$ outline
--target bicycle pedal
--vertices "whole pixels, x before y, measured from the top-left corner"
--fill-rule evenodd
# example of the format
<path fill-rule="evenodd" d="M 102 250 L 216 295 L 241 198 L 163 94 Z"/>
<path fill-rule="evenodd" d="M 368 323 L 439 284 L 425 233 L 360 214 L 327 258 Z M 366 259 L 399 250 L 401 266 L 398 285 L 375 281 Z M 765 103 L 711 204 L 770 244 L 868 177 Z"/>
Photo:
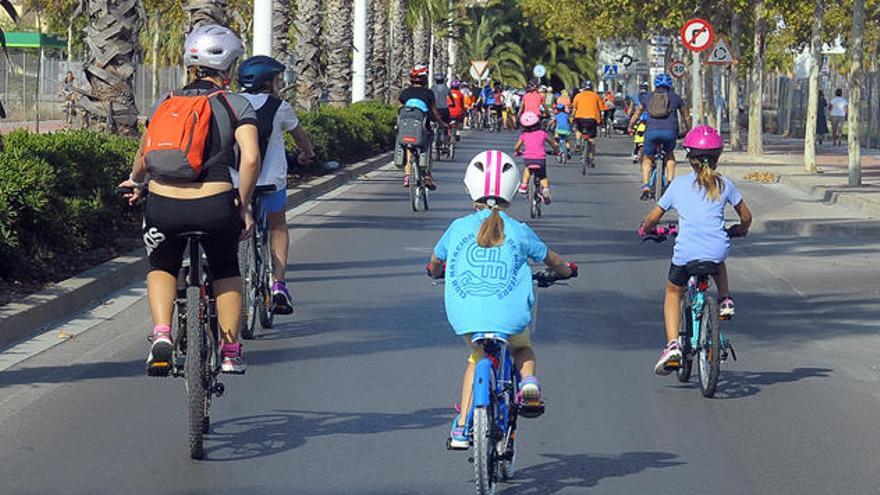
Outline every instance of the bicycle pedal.
<path fill-rule="evenodd" d="M 678 361 L 671 360 L 666 363 L 665 368 L 674 370 L 679 368 L 681 366 L 681 362 L 679 361 Z"/>
<path fill-rule="evenodd" d="M 545 411 L 545 404 L 541 402 L 531 402 L 520 405 L 519 410 L 519 415 L 526 418 L 536 418 L 542 415 Z"/>
<path fill-rule="evenodd" d="M 147 375 L 153 377 L 167 377 L 171 370 L 171 363 L 166 361 L 156 361 L 147 366 Z"/>

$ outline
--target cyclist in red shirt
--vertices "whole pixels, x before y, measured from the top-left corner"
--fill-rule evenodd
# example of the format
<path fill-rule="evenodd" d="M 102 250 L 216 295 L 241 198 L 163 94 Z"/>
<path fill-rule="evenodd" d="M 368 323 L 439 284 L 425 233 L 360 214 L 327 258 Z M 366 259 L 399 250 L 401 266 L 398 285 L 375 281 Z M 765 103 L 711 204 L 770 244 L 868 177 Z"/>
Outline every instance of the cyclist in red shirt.
<path fill-rule="evenodd" d="M 463 93 L 460 88 L 460 81 L 456 79 L 451 82 L 451 88 L 447 100 L 451 123 L 456 141 L 460 140 L 459 130 L 463 121 L 465 113 L 465 98 Z"/>

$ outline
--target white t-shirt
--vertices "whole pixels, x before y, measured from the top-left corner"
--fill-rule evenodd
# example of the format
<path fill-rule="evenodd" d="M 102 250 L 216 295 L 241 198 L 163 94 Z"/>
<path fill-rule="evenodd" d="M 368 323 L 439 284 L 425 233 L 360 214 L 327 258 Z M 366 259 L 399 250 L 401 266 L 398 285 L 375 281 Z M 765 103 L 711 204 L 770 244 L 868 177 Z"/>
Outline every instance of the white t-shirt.
<path fill-rule="evenodd" d="M 831 108 L 829 115 L 832 117 L 845 117 L 847 114 L 847 106 L 848 104 L 846 98 L 840 96 L 836 96 L 830 100 L 830 104 Z"/>
<path fill-rule="evenodd" d="M 275 185 L 278 191 L 285 188 L 287 181 L 287 164 L 285 148 L 284 133 L 294 129 L 300 125 L 300 121 L 291 105 L 286 101 L 282 101 L 274 117 L 272 133 L 267 145 L 266 155 L 263 159 L 261 172 L 258 179 L 257 185 Z M 248 99 L 255 110 L 258 110 L 267 102 L 268 94 L 257 94 L 241 93 L 241 95 Z M 238 172 L 233 170 L 232 175 L 233 184 L 238 187 Z"/>

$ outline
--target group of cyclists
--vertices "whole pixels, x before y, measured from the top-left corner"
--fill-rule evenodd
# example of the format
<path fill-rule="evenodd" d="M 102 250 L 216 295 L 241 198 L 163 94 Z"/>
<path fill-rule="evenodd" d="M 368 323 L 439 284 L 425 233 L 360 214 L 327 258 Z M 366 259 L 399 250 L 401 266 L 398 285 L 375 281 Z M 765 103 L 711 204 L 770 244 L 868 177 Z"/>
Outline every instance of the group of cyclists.
<path fill-rule="evenodd" d="M 144 198 L 147 179 L 149 188 L 142 231 L 149 258 L 147 285 L 153 326 L 147 366 L 171 359 L 174 343 L 171 324 L 187 231 L 204 233 L 203 246 L 212 275 L 220 331 L 223 373 L 244 373 L 247 365 L 238 339 L 242 292 L 238 258 L 239 241 L 249 237 L 255 224 L 252 197 L 257 185 L 275 186 L 260 202 L 268 218 L 274 277 L 272 311 L 283 314 L 293 313 L 293 300 L 284 280 L 289 246 L 285 216 L 287 168 L 283 133 L 290 133 L 301 153 L 300 161 L 307 164 L 314 156 L 312 145 L 293 108 L 281 96 L 285 66 L 271 57 L 256 56 L 235 65 L 244 52 L 242 41 L 225 26 L 209 25 L 197 28 L 186 38 L 183 57 L 189 73 L 189 84 L 161 98 L 153 108 L 129 176 L 119 186 L 132 189 L 126 196 L 131 205 Z M 549 250 L 533 230 L 504 212 L 529 179 L 507 153 L 489 149 L 474 156 L 465 169 L 464 181 L 476 212 L 455 220 L 440 238 L 427 268 L 432 277 L 446 276 L 446 311 L 455 333 L 468 337 L 476 330 L 506 334 L 522 377 L 518 401 L 542 401 L 528 329 L 534 297 L 527 260 L 545 263 L 560 279 L 578 275 L 577 266 Z M 678 210 L 679 230 L 666 288 L 664 307 L 667 341 L 654 370 L 659 374 L 669 374 L 673 362 L 681 359 L 677 317 L 689 260 L 711 260 L 719 264 L 720 313 L 725 318 L 735 314 L 724 263 L 729 248 L 728 233 L 747 234 L 752 216 L 732 182 L 715 171 L 724 143 L 716 129 L 700 125 L 688 132 L 683 143 L 693 173 L 676 179 L 644 220 L 642 231 L 649 232 L 669 209 Z M 564 154 L 553 137 L 573 132 L 593 144 L 607 104 L 587 79 L 572 97 L 565 92 L 549 100 L 534 80 L 509 110 L 523 131 L 514 148 L 528 160 L 544 161 L 546 146 Z M 398 97 L 401 107 L 418 109 L 443 132 L 474 120 L 472 108 L 504 118 L 507 96 L 487 85 L 476 98 L 467 85 L 455 79 L 448 85 L 440 73 L 428 88 L 428 68 L 419 64 L 410 71 L 411 84 Z M 674 178 L 674 149 L 679 136 L 678 115 L 691 127 L 685 104 L 672 89 L 670 76 L 656 76 L 652 92 L 645 86 L 635 100 L 629 127 L 645 124 L 643 177 L 658 146 L 666 150 L 668 178 Z M 470 354 L 463 384 L 461 408 L 467 412 L 469 381 L 481 351 L 467 339 Z M 505 264 L 506 270 L 493 271 L 491 280 L 475 280 L 470 276 L 486 258 Z M 453 421 L 450 436 L 454 445 L 467 442 L 463 416 Z M 731 204 L 742 219 L 739 225 L 724 231 L 725 205 Z M 545 163 L 537 172 L 548 203 L 550 195 Z M 228 88 L 235 77 L 243 93 L 232 93 Z"/>

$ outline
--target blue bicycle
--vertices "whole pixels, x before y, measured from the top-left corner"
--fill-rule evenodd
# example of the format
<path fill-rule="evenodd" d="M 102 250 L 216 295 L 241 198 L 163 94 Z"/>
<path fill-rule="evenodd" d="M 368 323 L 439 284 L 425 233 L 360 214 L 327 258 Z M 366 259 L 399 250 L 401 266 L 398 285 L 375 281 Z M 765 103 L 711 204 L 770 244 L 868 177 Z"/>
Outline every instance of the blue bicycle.
<path fill-rule="evenodd" d="M 518 403 L 516 398 L 521 378 L 508 347 L 507 335 L 498 333 L 474 333 L 471 342 L 482 347 L 486 355 L 475 366 L 472 407 L 467 413 L 466 428 L 471 444 L 477 495 L 494 495 L 496 483 L 510 479 L 515 473 L 517 420 L 519 416 L 533 418 L 544 413 L 544 403 Z M 541 287 L 548 287 L 562 278 L 548 269 L 533 273 L 533 279 Z M 452 450 L 451 441 L 447 441 L 447 448 Z"/>
<path fill-rule="evenodd" d="M 682 362 L 669 361 L 668 366 L 676 369 L 676 375 L 679 382 L 687 383 L 691 376 L 694 360 L 697 360 L 701 391 L 704 397 L 712 398 L 715 394 L 720 374 L 720 365 L 730 357 L 736 360 L 736 353 L 730 341 L 724 337 L 720 327 L 719 307 L 715 299 L 709 294 L 710 278 L 718 273 L 720 264 L 712 261 L 695 260 L 687 263 L 686 268 L 689 278 L 681 305 L 681 316 L 679 330 L 679 345 L 682 351 Z M 674 224 L 667 227 L 658 227 L 655 235 L 646 236 L 645 240 L 663 241 L 678 234 Z M 727 229 L 728 237 L 738 237 L 737 230 Z"/>
<path fill-rule="evenodd" d="M 649 190 L 644 191 L 641 197 L 642 200 L 655 199 L 660 199 L 668 187 L 669 183 L 666 172 L 666 153 L 662 146 L 657 146 L 657 150 L 654 155 L 654 159 L 648 184 Z"/>

